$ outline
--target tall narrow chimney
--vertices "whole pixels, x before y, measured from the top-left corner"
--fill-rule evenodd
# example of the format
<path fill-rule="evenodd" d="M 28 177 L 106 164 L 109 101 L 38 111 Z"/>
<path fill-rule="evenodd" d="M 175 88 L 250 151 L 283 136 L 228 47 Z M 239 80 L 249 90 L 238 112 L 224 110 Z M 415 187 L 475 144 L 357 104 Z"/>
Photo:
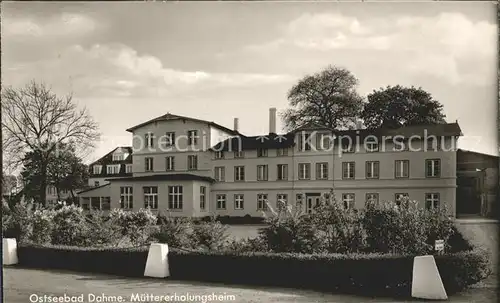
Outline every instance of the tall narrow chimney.
<path fill-rule="evenodd" d="M 269 111 L 269 133 L 277 134 L 276 133 L 276 108 L 270 108 Z"/>
<path fill-rule="evenodd" d="M 238 118 L 234 118 L 234 128 L 233 126 L 234 131 L 237 131 L 238 133 L 239 129 L 239 120 Z"/>
<path fill-rule="evenodd" d="M 359 130 L 363 129 L 363 121 L 359 120 L 356 120 L 356 129 Z"/>

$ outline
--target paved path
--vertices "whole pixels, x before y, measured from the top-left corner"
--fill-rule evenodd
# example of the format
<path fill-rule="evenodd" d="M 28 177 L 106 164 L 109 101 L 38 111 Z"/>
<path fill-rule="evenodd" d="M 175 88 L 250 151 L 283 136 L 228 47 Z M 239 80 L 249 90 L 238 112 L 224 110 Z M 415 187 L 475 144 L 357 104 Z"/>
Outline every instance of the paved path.
<path fill-rule="evenodd" d="M 187 293 L 191 296 L 196 295 L 200 296 L 213 294 L 225 296 L 226 300 L 209 300 L 205 302 L 239 302 L 243 303 L 258 302 L 316 303 L 325 302 L 391 302 L 387 299 L 378 299 L 341 295 L 323 294 L 318 292 L 283 289 L 236 286 L 228 286 L 220 284 L 197 283 L 150 279 L 135 279 L 110 276 L 58 271 L 23 269 L 10 267 L 4 269 L 3 275 L 4 283 L 4 302 L 13 303 L 28 303 L 31 295 L 63 296 L 64 295 L 77 297 L 83 295 L 83 302 L 118 302 L 118 296 L 123 296 L 123 302 L 131 302 L 131 295 L 138 294 L 153 294 L 158 296 L 173 295 L 181 296 Z M 458 296 L 451 297 L 450 302 L 496 302 L 495 285 L 483 285 L 483 287 L 469 290 Z M 173 300 L 162 302 L 203 302 L 198 299 L 185 300 L 172 298 Z M 107 300 L 99 300 L 102 294 L 106 295 Z M 153 299 L 146 300 L 134 302 L 155 302 Z M 89 294 L 91 299 L 96 296 L 93 301 L 89 299 Z"/>

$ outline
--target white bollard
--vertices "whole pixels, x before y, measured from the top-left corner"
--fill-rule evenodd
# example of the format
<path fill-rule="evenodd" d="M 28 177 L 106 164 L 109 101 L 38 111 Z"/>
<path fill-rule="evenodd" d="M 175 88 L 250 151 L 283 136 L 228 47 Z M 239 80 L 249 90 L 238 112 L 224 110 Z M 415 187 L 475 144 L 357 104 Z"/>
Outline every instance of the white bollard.
<path fill-rule="evenodd" d="M 150 246 L 149 250 L 145 269 L 144 276 L 148 277 L 163 278 L 170 276 L 169 270 L 168 257 L 168 244 L 152 243 Z"/>
<path fill-rule="evenodd" d="M 425 256 L 419 256 L 414 258 L 412 284 L 412 297 L 421 299 L 442 300 L 447 300 L 448 298 L 443 284 L 433 255 L 427 255 Z"/>
<path fill-rule="evenodd" d="M 7 238 L 3 239 L 3 265 L 13 265 L 18 263 L 17 248 L 17 243 L 15 238 Z"/>

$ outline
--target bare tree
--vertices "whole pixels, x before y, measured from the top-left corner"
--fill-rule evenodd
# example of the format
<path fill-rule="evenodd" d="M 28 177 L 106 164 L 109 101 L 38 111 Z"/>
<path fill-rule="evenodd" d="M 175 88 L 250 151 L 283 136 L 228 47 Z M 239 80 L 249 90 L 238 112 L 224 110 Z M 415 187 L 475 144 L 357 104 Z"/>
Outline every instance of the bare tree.
<path fill-rule="evenodd" d="M 357 79 L 351 72 L 346 69 L 333 66 L 329 66 L 316 74 L 304 76 L 288 93 L 288 97 L 290 108 L 281 114 L 288 131 L 311 122 L 317 123 L 334 129 L 352 127 L 361 112 L 363 104 L 363 99 L 356 91 L 358 83 Z"/>
<path fill-rule="evenodd" d="M 43 84 L 32 81 L 23 88 L 15 88 L 9 87 L 2 89 L 2 136 L 3 150 L 7 155 L 6 164 L 12 167 L 20 165 L 26 153 L 31 152 L 37 153 L 40 157 L 39 168 L 41 174 L 40 195 L 40 203 L 46 205 L 47 167 L 52 155 L 57 154 L 59 148 L 70 145 L 79 148 L 85 148 L 92 147 L 99 138 L 98 126 L 85 108 L 79 109 L 73 99 L 71 94 L 64 97 L 59 97 Z"/>

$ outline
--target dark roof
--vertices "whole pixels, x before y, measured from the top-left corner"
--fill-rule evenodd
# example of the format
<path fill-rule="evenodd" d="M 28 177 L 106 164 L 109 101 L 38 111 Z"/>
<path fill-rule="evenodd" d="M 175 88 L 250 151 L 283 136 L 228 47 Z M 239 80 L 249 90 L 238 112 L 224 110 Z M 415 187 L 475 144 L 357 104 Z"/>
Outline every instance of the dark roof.
<path fill-rule="evenodd" d="M 360 140 L 361 140 L 371 135 L 378 138 L 385 137 L 390 137 L 401 136 L 405 138 L 408 138 L 412 136 L 417 136 L 424 137 L 433 135 L 437 137 L 454 137 L 463 135 L 458 123 L 447 123 L 445 124 L 421 125 L 407 126 L 393 129 L 389 128 L 368 129 L 336 131 L 335 134 L 337 138 L 343 137 L 344 138 L 350 137 L 351 139 L 359 136 Z"/>
<path fill-rule="evenodd" d="M 272 133 L 267 135 L 257 136 L 241 136 L 230 138 L 215 145 L 211 149 L 215 151 L 230 151 L 264 149 L 271 149 L 288 148 L 294 146 L 294 134 L 292 133 L 284 134 L 280 135 Z M 239 146 L 241 141 L 241 147 Z"/>
<path fill-rule="evenodd" d="M 132 147 L 128 146 L 119 146 L 112 150 L 108 153 L 102 157 L 95 161 L 88 166 L 91 166 L 97 164 L 101 165 L 124 164 L 128 164 L 132 163 L 132 154 L 133 150 Z M 118 149 L 124 149 L 129 153 L 128 157 L 124 160 L 117 161 L 113 161 L 113 159 L 112 154 Z"/>
<path fill-rule="evenodd" d="M 91 191 L 97 189 L 105 187 L 111 185 L 109 184 L 104 184 L 104 185 L 92 187 L 90 187 L 79 192 L 77 192 L 77 195 L 83 193 Z"/>
<path fill-rule="evenodd" d="M 493 158 L 495 159 L 500 157 L 498 155 L 494 155 L 482 153 L 468 150 L 460 149 L 458 149 L 457 152 L 460 153 L 469 154 L 473 154 L 482 157 L 489 158 Z"/>
<path fill-rule="evenodd" d="M 158 117 L 137 125 L 130 128 L 125 131 L 131 132 L 136 129 L 143 126 L 159 121 L 178 120 L 185 120 L 206 124 L 212 126 L 229 133 L 233 135 L 235 135 L 239 134 L 238 132 L 211 121 L 203 120 L 194 118 L 167 113 L 167 114 Z"/>
<path fill-rule="evenodd" d="M 328 130 L 332 131 L 333 130 L 329 127 L 315 122 L 311 122 L 304 124 L 304 125 L 297 128 L 292 131 L 292 132 L 296 133 L 295 132 L 306 130 Z"/>
<path fill-rule="evenodd" d="M 105 179 L 110 182 L 117 181 L 199 181 L 214 182 L 215 180 L 209 177 L 196 175 L 192 174 L 183 173 L 179 174 L 163 174 L 143 176 L 127 177 L 121 178 Z"/>

